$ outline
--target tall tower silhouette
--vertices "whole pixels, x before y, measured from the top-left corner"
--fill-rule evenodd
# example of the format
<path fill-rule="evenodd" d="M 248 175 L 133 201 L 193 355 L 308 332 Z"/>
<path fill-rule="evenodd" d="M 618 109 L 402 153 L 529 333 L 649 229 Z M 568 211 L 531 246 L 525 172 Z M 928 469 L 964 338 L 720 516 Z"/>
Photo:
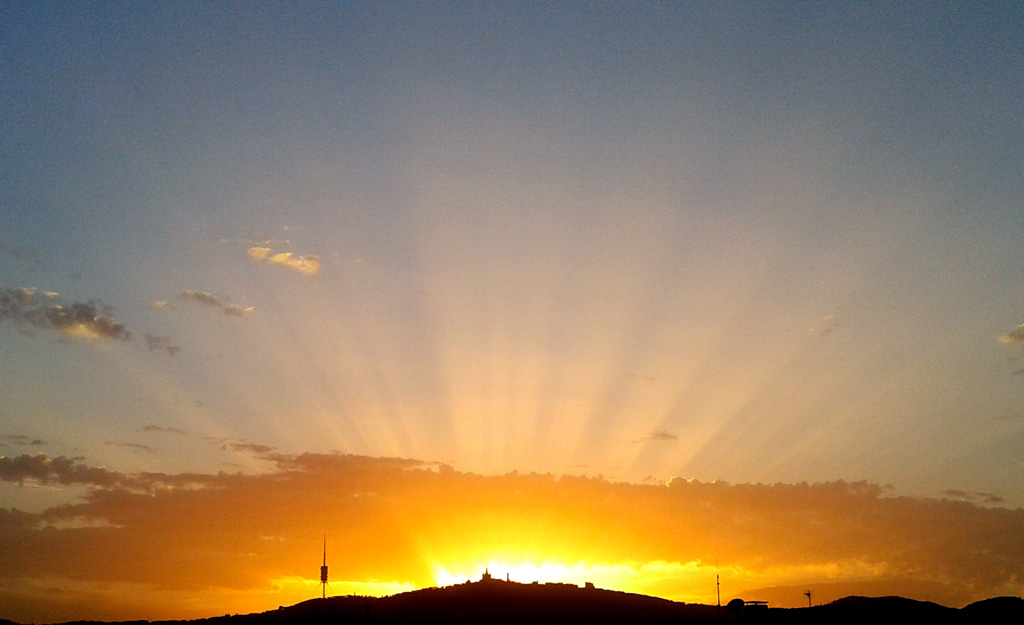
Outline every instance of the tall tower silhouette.
<path fill-rule="evenodd" d="M 326 587 L 328 580 L 328 567 L 326 564 L 326 535 L 324 536 L 323 559 L 323 564 L 320 568 L 320 581 L 322 588 L 322 598 L 325 599 L 326 595 Z"/>

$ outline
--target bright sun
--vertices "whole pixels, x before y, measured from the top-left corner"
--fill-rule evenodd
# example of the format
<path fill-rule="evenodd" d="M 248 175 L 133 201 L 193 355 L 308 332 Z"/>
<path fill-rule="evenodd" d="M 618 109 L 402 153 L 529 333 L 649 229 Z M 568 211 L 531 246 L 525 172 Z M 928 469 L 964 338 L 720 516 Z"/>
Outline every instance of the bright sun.
<path fill-rule="evenodd" d="M 481 567 L 479 571 L 472 572 L 460 571 L 456 573 L 451 572 L 443 566 L 437 565 L 434 574 L 435 580 L 439 586 L 453 585 L 480 579 L 481 574 L 486 570 L 493 577 L 523 583 L 537 582 L 542 583 L 559 582 L 583 584 L 577 578 L 586 577 L 587 567 L 579 564 L 574 567 L 569 567 L 563 564 L 549 562 L 538 565 L 530 563 L 525 563 L 514 565 L 499 561 L 491 561 Z"/>

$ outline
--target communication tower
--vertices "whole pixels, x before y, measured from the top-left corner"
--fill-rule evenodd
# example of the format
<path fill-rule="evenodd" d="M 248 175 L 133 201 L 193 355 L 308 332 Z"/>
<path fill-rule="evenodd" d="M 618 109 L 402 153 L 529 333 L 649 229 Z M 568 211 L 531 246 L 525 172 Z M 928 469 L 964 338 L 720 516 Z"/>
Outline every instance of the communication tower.
<path fill-rule="evenodd" d="M 320 568 L 320 581 L 322 588 L 322 598 L 326 598 L 326 586 L 328 582 L 328 567 L 326 564 L 326 534 L 324 537 L 323 560 L 323 564 Z"/>
<path fill-rule="evenodd" d="M 720 575 L 716 571 L 716 586 L 717 604 L 717 608 L 718 620 L 721 620 L 721 607 L 720 584 Z"/>

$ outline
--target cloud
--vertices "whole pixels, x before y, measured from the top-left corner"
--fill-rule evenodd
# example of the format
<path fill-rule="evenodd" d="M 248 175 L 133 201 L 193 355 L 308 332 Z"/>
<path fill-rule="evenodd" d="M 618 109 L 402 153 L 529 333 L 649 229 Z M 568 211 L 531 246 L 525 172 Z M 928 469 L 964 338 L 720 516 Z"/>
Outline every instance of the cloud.
<path fill-rule="evenodd" d="M 154 453 L 155 451 L 152 447 L 142 444 L 120 441 L 107 441 L 103 444 L 110 446 L 133 449 Z"/>
<path fill-rule="evenodd" d="M 10 434 L 0 436 L 0 445 L 31 446 L 40 446 L 46 444 L 43 440 L 23 435 L 17 435 Z"/>
<path fill-rule="evenodd" d="M 204 439 L 218 446 L 223 451 L 252 453 L 265 459 L 271 459 L 275 462 L 279 463 L 282 456 L 270 454 L 275 448 L 261 444 L 225 437 L 216 437 L 208 436 Z"/>
<path fill-rule="evenodd" d="M 807 333 L 820 337 L 818 338 L 823 338 L 837 331 L 839 324 L 834 314 L 829 314 L 824 316 L 820 319 L 819 323 L 809 329 Z"/>
<path fill-rule="evenodd" d="M 52 457 L 45 454 L 23 455 L 12 458 L 0 456 L 0 481 L 23 483 L 28 479 L 44 484 L 56 483 L 65 485 L 78 484 L 107 488 L 127 485 L 134 482 L 124 474 L 101 467 L 92 467 L 79 462 L 75 459 L 62 456 Z"/>
<path fill-rule="evenodd" d="M 282 265 L 306 274 L 317 274 L 320 270 L 320 260 L 318 256 L 307 255 L 305 256 L 298 256 L 288 252 L 275 254 L 268 259 L 270 263 Z"/>
<path fill-rule="evenodd" d="M 635 443 L 658 442 L 669 442 L 678 440 L 678 436 L 666 431 L 661 430 L 657 431 L 654 431 L 639 439 L 632 441 Z"/>
<path fill-rule="evenodd" d="M 155 301 L 151 303 L 151 307 L 160 310 L 174 310 L 175 306 L 165 301 Z"/>
<path fill-rule="evenodd" d="M 292 240 L 262 236 L 256 236 L 258 237 L 238 238 L 233 239 L 225 238 L 220 239 L 221 243 L 236 245 L 241 244 L 247 246 L 247 249 L 252 247 L 261 248 L 268 248 L 278 246 L 291 246 Z"/>
<path fill-rule="evenodd" d="M 980 500 L 983 503 L 996 504 L 1003 503 L 1004 499 L 1000 496 L 992 493 L 982 492 L 971 492 L 954 489 L 948 489 L 941 492 L 942 495 L 948 497 L 958 500 L 971 502 Z"/>
<path fill-rule="evenodd" d="M 253 246 L 248 249 L 247 253 L 250 258 L 255 261 L 263 261 L 267 260 L 271 253 L 271 249 L 267 247 Z"/>
<path fill-rule="evenodd" d="M 161 426 L 153 424 L 144 426 L 141 431 L 144 432 L 170 433 L 180 435 L 184 435 L 187 433 L 179 428 Z"/>
<path fill-rule="evenodd" d="M 1009 344 L 1024 344 L 1024 324 L 1020 324 L 1014 329 L 1002 335 L 997 339 L 1000 343 Z"/>
<path fill-rule="evenodd" d="M 1016 361 L 1024 360 L 1024 324 L 1021 324 L 1012 330 L 998 337 L 998 342 L 1018 348 L 1019 353 L 1011 358 Z M 1011 373 L 1014 375 L 1024 375 L 1024 369 L 1019 369 Z"/>
<path fill-rule="evenodd" d="M 223 308 L 224 313 L 229 316 L 239 317 L 243 317 L 254 311 L 254 307 L 243 307 L 235 305 L 225 305 Z"/>
<path fill-rule="evenodd" d="M 131 334 L 122 323 L 117 323 L 113 316 L 113 309 L 99 300 L 94 299 L 87 302 L 73 302 L 67 305 L 57 292 L 38 292 L 35 288 L 18 287 L 0 290 L 0 321 L 10 321 L 29 325 L 36 328 L 58 331 L 71 338 L 122 340 L 130 340 Z"/>
<path fill-rule="evenodd" d="M 311 255 L 298 255 L 288 252 L 273 253 L 270 247 L 254 246 L 247 250 L 248 257 L 257 262 L 265 262 L 286 267 L 307 275 L 314 275 L 320 272 L 321 266 L 320 256 Z"/>
<path fill-rule="evenodd" d="M 243 452 L 247 452 L 255 454 L 259 456 L 265 456 L 274 450 L 274 448 L 269 446 L 252 443 L 240 442 L 229 442 L 221 445 L 220 449 L 224 451 Z"/>
<path fill-rule="evenodd" d="M 147 333 L 145 336 L 147 344 L 148 350 L 162 352 L 170 356 L 175 356 L 180 352 L 180 348 L 170 344 L 171 338 L 167 336 L 155 336 Z"/>
<path fill-rule="evenodd" d="M 622 484 L 594 478 L 529 474 L 477 475 L 413 459 L 360 457 L 337 454 L 272 455 L 268 447 L 227 441 L 226 446 L 263 454 L 273 467 L 263 474 L 129 474 L 88 466 L 73 459 L 29 456 L 0 460 L 0 478 L 12 482 L 31 480 L 90 486 L 85 500 L 30 515 L 0 509 L 0 540 L 6 549 L 0 584 L 5 604 L 26 620 L 46 620 L 18 610 L 38 583 L 115 585 L 123 590 L 118 596 L 81 594 L 82 608 L 70 617 L 87 618 L 119 606 L 121 616 L 168 618 L 210 616 L 209 606 L 234 600 L 254 611 L 287 602 L 277 581 L 317 570 L 324 531 L 333 552 L 346 555 L 330 562 L 333 584 L 386 580 L 421 587 L 435 584 L 437 568 L 475 573 L 488 562 L 585 564 L 583 572 L 621 572 L 606 587 L 689 600 L 713 601 L 715 561 L 735 594 L 754 588 L 810 586 L 831 581 L 858 582 L 881 593 L 926 592 L 929 599 L 949 605 L 1024 591 L 1024 511 L 977 506 L 971 502 L 887 496 L 885 487 L 869 483 L 737 484 L 677 479 L 662 485 Z M 212 598 L 203 610 L 184 608 L 197 594 Z M 151 602 L 129 614 L 127 598 L 142 596 Z M 142 592 L 142 588 L 161 588 L 160 596 Z M 88 531 L 68 525 L 89 522 Z M 312 578 L 302 592 L 316 589 Z"/>
<path fill-rule="evenodd" d="M 39 249 L 32 245 L 14 246 L 8 245 L 0 240 L 0 256 L 6 256 L 16 261 L 39 266 L 43 264 L 41 259 L 41 255 Z"/>
<path fill-rule="evenodd" d="M 208 292 L 202 292 L 191 290 L 186 290 L 179 295 L 179 298 L 183 300 L 195 302 L 207 306 L 218 307 L 222 306 L 221 302 L 214 296 Z"/>
<path fill-rule="evenodd" d="M 649 440 L 656 441 L 673 441 L 679 438 L 675 435 L 665 431 L 653 431 L 648 437 Z"/>
<path fill-rule="evenodd" d="M 221 309 L 226 316 L 243 317 L 253 312 L 255 307 L 244 307 L 232 304 L 228 304 L 223 302 L 217 297 L 208 292 L 203 292 L 191 290 L 186 290 L 179 295 L 179 299 L 194 302 L 204 306 Z"/>

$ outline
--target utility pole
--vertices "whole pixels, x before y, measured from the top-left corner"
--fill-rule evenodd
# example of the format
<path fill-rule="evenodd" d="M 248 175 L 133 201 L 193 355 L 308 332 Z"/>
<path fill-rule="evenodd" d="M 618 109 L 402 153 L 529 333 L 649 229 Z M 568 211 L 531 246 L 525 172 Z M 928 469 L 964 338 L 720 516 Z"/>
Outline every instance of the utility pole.
<path fill-rule="evenodd" d="M 808 601 L 808 608 L 812 607 L 811 599 L 812 595 L 811 591 L 809 590 L 808 590 L 804 593 L 806 597 L 807 595 Z"/>

